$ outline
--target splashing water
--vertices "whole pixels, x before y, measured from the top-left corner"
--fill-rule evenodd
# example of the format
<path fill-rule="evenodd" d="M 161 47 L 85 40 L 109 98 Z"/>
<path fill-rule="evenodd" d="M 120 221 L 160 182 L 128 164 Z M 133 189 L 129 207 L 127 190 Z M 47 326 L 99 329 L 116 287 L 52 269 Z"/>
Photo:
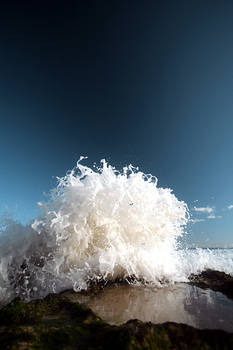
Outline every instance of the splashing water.
<path fill-rule="evenodd" d="M 170 189 L 157 187 L 157 178 L 151 175 L 145 175 L 133 166 L 124 167 L 121 173 L 102 159 L 100 168 L 94 167 L 92 169 L 79 163 L 85 158 L 81 156 L 76 168 L 71 171 L 64 177 L 59 179 L 58 185 L 51 193 L 50 200 L 46 203 L 39 203 L 43 214 L 33 222 L 31 226 L 24 226 L 9 219 L 5 219 L 0 238 L 0 300 L 7 301 L 18 295 L 27 300 L 37 297 L 42 297 L 51 292 L 58 292 L 72 287 L 76 291 L 87 288 L 91 280 L 123 278 L 132 277 L 158 286 L 164 283 L 184 280 L 191 271 L 184 268 L 184 254 L 177 250 L 177 238 L 182 235 L 189 216 L 187 206 L 184 202 L 177 199 Z M 191 272 L 195 272 L 192 265 Z"/>

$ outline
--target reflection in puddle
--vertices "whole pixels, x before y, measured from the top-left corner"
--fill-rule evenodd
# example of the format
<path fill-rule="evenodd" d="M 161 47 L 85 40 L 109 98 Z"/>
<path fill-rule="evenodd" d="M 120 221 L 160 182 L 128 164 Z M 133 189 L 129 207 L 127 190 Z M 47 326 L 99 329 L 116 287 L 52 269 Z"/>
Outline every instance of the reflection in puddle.
<path fill-rule="evenodd" d="M 138 319 L 144 321 L 150 321 L 154 323 L 161 323 L 169 321 L 180 323 L 185 323 L 198 328 L 223 329 L 233 333 L 233 301 L 229 299 L 222 294 L 209 290 L 205 290 L 184 283 L 180 283 L 173 286 L 157 289 L 153 289 L 149 287 L 126 285 L 116 285 L 107 287 L 95 296 L 90 297 L 86 297 L 76 294 L 75 300 L 85 303 L 98 315 L 106 321 L 112 324 L 120 324 L 132 319 Z"/>

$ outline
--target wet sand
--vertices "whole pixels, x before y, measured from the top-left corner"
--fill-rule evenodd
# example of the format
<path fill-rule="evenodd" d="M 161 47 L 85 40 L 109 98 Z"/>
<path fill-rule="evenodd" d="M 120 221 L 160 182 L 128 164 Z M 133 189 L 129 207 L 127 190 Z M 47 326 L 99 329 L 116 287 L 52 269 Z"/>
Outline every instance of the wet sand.
<path fill-rule="evenodd" d="M 222 294 L 208 289 L 204 290 L 198 287 L 183 283 L 179 283 L 172 286 L 156 289 L 151 287 L 117 284 L 111 286 L 107 286 L 102 290 L 97 293 L 97 295 L 87 296 L 77 293 L 71 293 L 68 297 L 74 301 L 78 301 L 87 305 L 99 316 L 104 320 L 111 324 L 119 325 L 131 319 L 138 319 L 145 322 L 149 321 L 156 324 L 170 321 L 180 323 L 184 323 L 202 329 L 221 329 L 229 332 L 233 332 L 233 301 Z"/>

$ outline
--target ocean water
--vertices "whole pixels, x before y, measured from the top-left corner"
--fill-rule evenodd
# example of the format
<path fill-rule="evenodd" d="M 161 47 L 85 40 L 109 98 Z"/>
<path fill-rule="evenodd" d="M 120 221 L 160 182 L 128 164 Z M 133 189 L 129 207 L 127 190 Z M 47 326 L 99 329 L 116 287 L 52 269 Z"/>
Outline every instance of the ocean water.
<path fill-rule="evenodd" d="M 103 160 L 100 167 L 88 167 L 83 165 L 83 157 L 81 157 L 75 168 L 59 179 L 57 187 L 51 190 L 49 201 L 40 204 L 41 216 L 35 219 L 32 223 L 25 226 L 6 216 L 2 218 L 0 229 L 0 303 L 6 303 L 17 295 L 26 300 L 45 296 L 50 293 L 71 289 L 78 291 L 87 288 L 91 281 L 113 280 L 118 278 L 159 288 L 179 282 L 185 282 L 191 273 L 198 273 L 207 268 L 215 269 L 233 274 L 233 249 L 185 249 L 176 241 L 185 234 L 185 228 L 189 219 L 188 209 L 186 203 L 177 199 L 170 188 L 160 188 L 156 177 L 143 173 L 131 165 L 119 171 Z"/>

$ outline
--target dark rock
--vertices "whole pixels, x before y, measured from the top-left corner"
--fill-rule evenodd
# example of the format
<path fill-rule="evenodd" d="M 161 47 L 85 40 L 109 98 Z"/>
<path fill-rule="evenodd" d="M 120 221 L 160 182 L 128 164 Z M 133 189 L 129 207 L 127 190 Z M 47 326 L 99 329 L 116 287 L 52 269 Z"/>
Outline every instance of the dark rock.
<path fill-rule="evenodd" d="M 208 269 L 198 274 L 200 275 L 191 275 L 190 278 L 190 283 L 204 289 L 208 288 L 218 292 L 220 292 L 224 294 L 229 298 L 233 299 L 233 277 L 223 272 Z"/>
<path fill-rule="evenodd" d="M 167 323 L 156 325 L 135 320 L 131 320 L 124 324 L 119 326 L 113 326 L 106 323 L 99 318 L 88 308 L 75 302 L 70 301 L 64 294 L 46 296 L 46 298 L 25 303 L 19 299 L 14 300 L 0 310 L 0 348 L 4 350 L 14 350 L 18 349 L 23 350 L 37 349 L 50 350 L 58 350 L 63 349 L 70 350 L 74 349 L 85 350 L 125 349 L 129 350 L 138 349 L 162 349 L 229 349 L 233 349 L 233 334 L 218 330 L 199 330 L 183 324 Z"/>

